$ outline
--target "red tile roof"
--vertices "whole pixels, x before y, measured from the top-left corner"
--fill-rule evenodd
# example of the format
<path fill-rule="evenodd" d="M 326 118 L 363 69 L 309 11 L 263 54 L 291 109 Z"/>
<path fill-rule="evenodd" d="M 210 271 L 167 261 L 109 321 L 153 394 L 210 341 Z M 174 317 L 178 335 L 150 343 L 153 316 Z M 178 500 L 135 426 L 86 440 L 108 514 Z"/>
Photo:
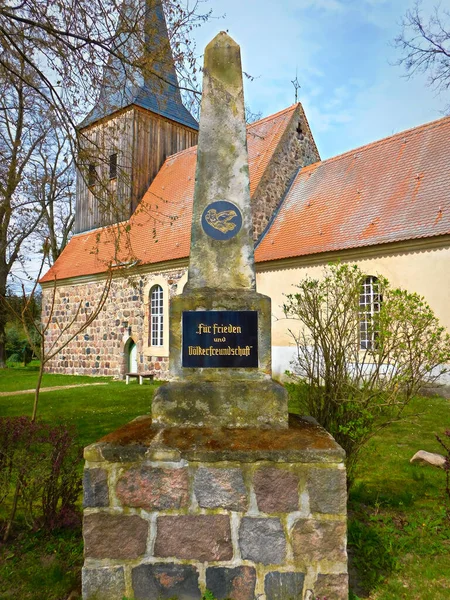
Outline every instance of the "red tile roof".
<path fill-rule="evenodd" d="M 40 281 L 43 282 L 104 272 L 111 261 L 118 263 L 128 263 L 138 259 L 142 265 L 189 257 L 191 224 L 196 162 L 196 146 L 167 158 L 161 169 L 135 212 L 128 222 L 123 223 L 118 232 L 117 227 L 107 227 L 74 236 L 70 241 L 54 265 Z M 248 126 L 247 133 L 251 194 L 255 190 L 282 136 L 299 105 L 296 104 L 282 111 Z M 118 256 L 114 256 L 114 249 L 117 238 L 120 251 Z"/>
<path fill-rule="evenodd" d="M 255 261 L 261 262 L 305 255 L 450 233 L 450 116 L 393 136 L 301 169 L 255 253 Z M 115 257 L 116 263 L 139 260 L 141 264 L 153 264 L 187 257 L 189 252 L 196 156 L 196 146 L 170 157 L 166 160 L 135 213 L 125 225 L 120 244 L 120 255 Z M 115 228 L 107 227 L 73 237 L 55 264 L 40 281 L 42 282 L 103 272 L 114 256 Z M 251 193 L 255 190 L 297 106 L 295 105 L 248 127 L 248 143 Z"/>
<path fill-rule="evenodd" d="M 152 264 L 189 256 L 191 236 L 192 202 L 194 195 L 195 170 L 197 157 L 197 146 L 188 149 L 168 157 L 130 220 L 119 227 L 107 227 L 74 236 L 70 241 L 52 268 L 42 277 L 41 282 L 104 272 L 108 263 L 128 263 L 138 259 L 141 264 Z M 255 190 L 279 142 L 298 106 L 296 103 L 289 108 L 248 126 L 247 133 L 251 193 Z M 118 256 L 114 256 L 114 247 L 117 240 L 120 251 Z"/>
<path fill-rule="evenodd" d="M 260 262 L 338 250 L 441 235 L 450 233 L 450 117 L 448 117 L 392 136 L 332 158 L 301 169 L 272 223 L 255 252 L 255 260 Z"/>

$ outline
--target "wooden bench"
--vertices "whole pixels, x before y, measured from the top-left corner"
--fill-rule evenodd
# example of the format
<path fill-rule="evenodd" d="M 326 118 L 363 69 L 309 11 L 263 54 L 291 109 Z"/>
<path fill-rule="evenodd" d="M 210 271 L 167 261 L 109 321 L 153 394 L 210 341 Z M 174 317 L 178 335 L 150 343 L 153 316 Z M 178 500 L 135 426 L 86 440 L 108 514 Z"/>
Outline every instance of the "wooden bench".
<path fill-rule="evenodd" d="M 142 385 L 144 379 L 148 379 L 153 380 L 154 378 L 154 374 L 148 373 L 127 373 L 126 374 L 125 373 L 126 381 L 127 386 L 131 378 L 136 378 L 139 380 L 139 384 Z"/>

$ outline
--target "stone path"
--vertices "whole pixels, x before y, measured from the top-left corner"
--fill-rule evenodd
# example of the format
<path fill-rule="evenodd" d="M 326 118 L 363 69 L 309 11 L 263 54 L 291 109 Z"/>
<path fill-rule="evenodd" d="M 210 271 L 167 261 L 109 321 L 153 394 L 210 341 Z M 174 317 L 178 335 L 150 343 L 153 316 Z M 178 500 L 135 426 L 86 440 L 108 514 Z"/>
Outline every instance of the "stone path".
<path fill-rule="evenodd" d="M 79 388 L 91 386 L 99 386 L 108 385 L 108 381 L 103 383 L 90 383 L 59 386 L 41 388 L 39 392 L 45 392 L 56 391 L 66 389 Z M 5 392 L 0 392 L 0 397 L 35 393 L 35 389 L 20 390 Z"/>

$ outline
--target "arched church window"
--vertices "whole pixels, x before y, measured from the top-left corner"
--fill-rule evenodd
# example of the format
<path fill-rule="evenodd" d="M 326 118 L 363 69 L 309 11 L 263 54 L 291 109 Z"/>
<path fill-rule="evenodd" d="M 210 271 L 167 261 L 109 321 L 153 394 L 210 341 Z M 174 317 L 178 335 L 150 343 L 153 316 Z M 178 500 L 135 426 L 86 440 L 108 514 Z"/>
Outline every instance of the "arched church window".
<path fill-rule="evenodd" d="M 150 346 L 163 346 L 163 329 L 164 325 L 163 312 L 163 288 L 159 285 L 154 285 L 150 291 Z"/>
<path fill-rule="evenodd" d="M 378 331 L 377 316 L 380 311 L 382 301 L 382 297 L 380 283 L 377 277 L 373 276 L 367 276 L 364 280 L 362 284 L 359 303 L 360 323 L 360 349 L 365 350 L 376 349 L 376 342 L 378 335 Z"/>

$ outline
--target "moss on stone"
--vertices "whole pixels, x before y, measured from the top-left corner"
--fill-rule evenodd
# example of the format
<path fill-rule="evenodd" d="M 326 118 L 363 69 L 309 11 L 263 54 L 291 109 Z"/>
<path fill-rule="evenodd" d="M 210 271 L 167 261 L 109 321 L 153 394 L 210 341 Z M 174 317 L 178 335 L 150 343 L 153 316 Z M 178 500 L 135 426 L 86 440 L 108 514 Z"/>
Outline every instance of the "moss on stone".
<path fill-rule="evenodd" d="M 205 47 L 205 59 L 204 68 L 208 73 L 210 77 L 214 77 L 226 84 L 228 88 L 242 88 L 242 75 L 239 45 L 229 36 L 225 32 L 221 32 Z"/>

